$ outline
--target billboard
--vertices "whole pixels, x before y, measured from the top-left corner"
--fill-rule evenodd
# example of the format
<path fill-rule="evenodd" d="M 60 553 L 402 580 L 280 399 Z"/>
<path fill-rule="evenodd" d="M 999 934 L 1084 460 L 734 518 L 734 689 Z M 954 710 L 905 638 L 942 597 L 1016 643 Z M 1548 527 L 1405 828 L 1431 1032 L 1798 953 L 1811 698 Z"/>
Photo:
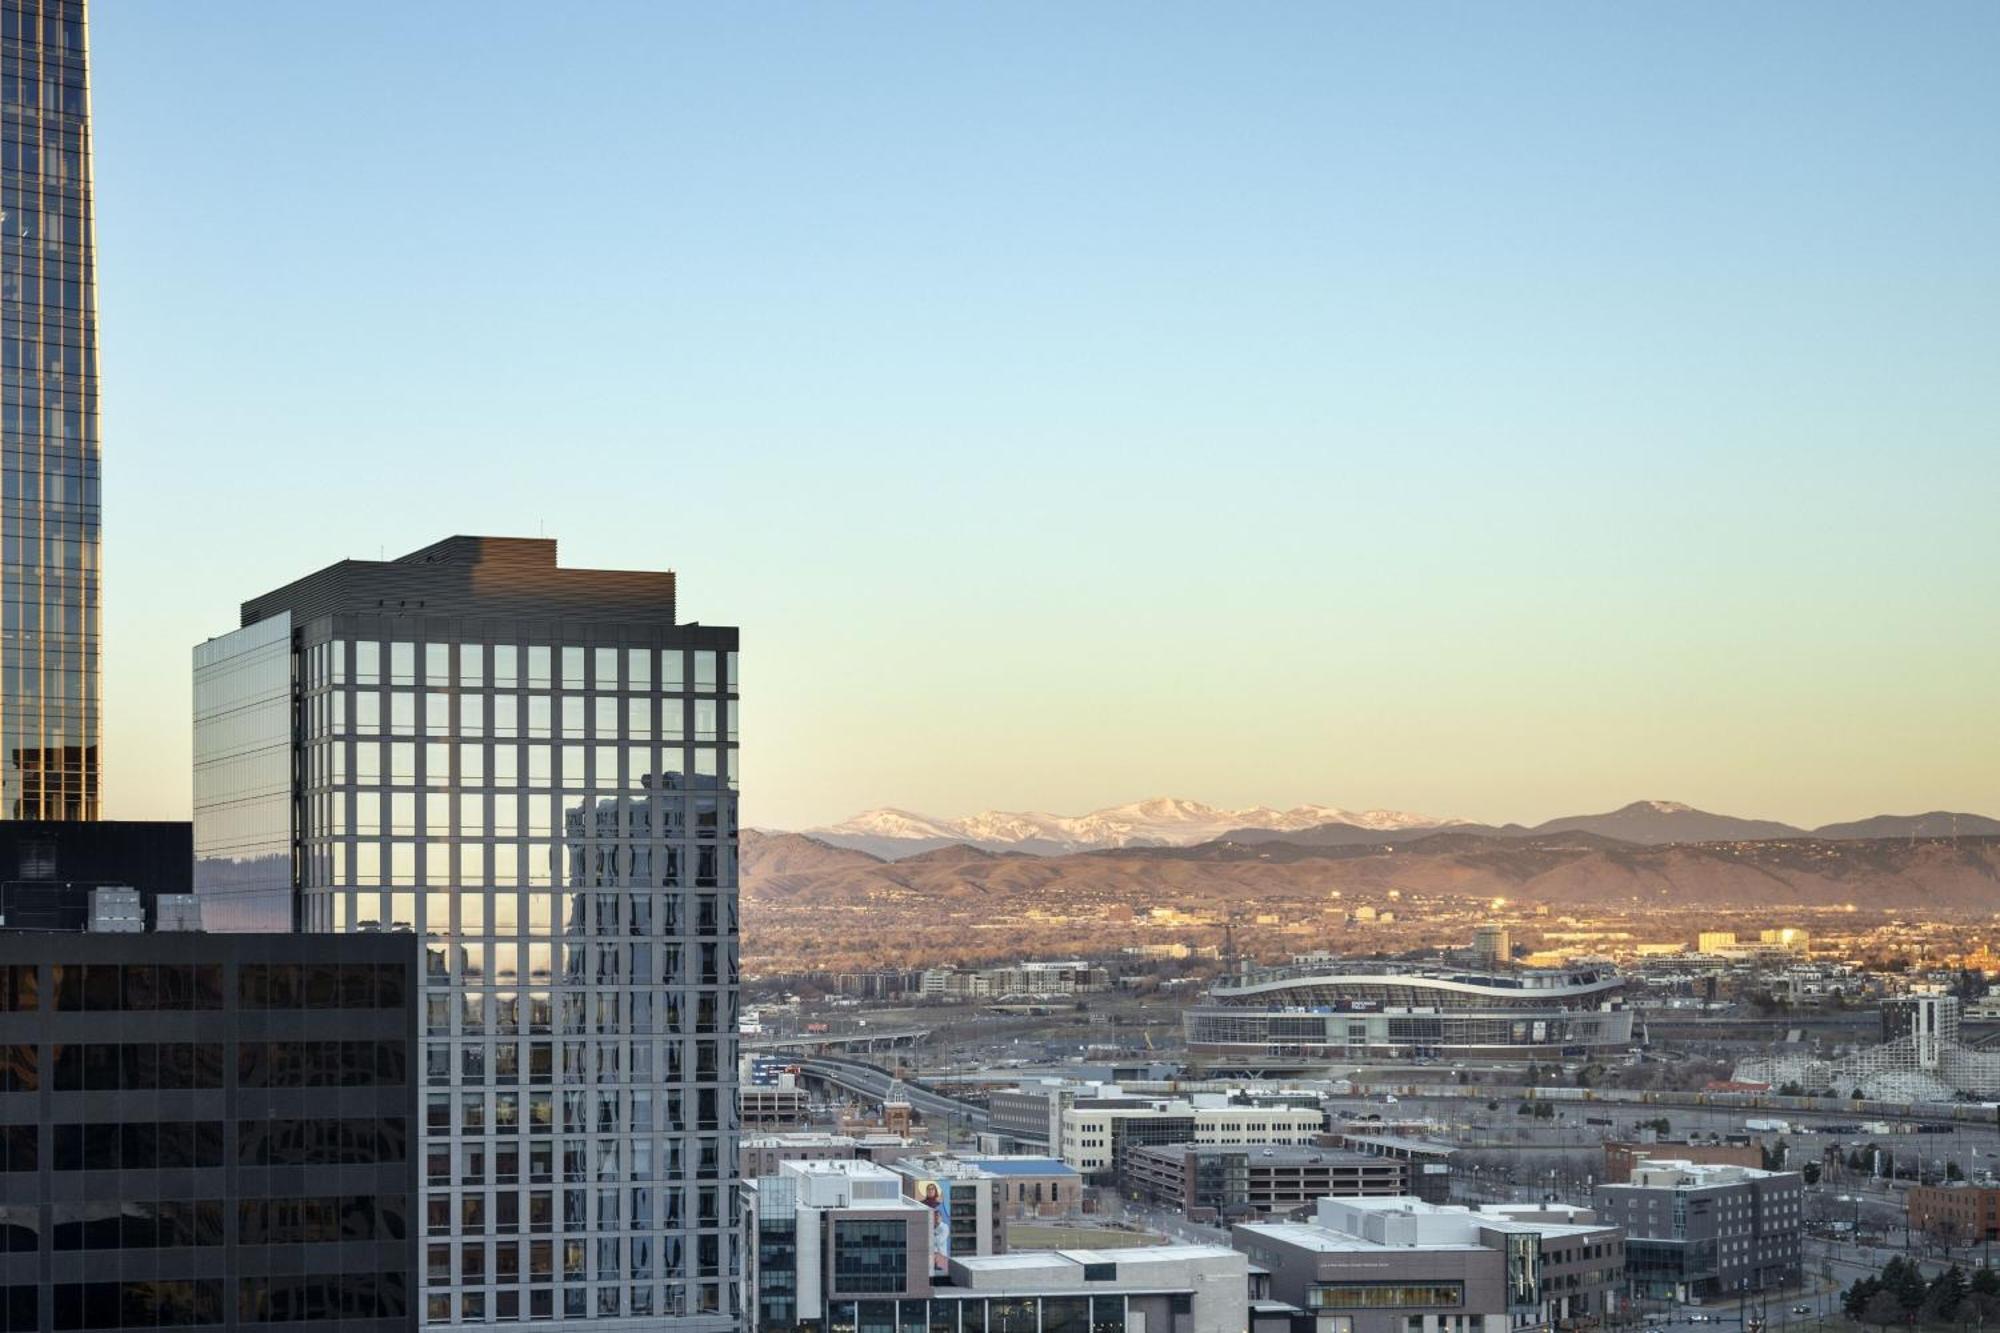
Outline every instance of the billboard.
<path fill-rule="evenodd" d="M 929 1224 L 930 1270 L 935 1277 L 948 1273 L 951 1241 L 951 1209 L 949 1189 L 937 1181 L 925 1179 L 917 1182 L 915 1188 L 916 1196 L 930 1212 Z"/>

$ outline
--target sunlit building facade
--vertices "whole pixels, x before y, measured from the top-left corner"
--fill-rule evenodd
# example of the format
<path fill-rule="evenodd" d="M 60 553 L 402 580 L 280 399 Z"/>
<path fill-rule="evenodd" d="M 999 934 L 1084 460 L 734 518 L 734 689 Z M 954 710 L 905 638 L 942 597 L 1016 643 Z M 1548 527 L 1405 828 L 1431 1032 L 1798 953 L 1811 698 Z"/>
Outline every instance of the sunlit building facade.
<path fill-rule="evenodd" d="M 94 820 L 100 815 L 100 546 L 98 394 L 85 0 L 8 0 L 0 9 L 0 336 L 0 431 L 4 431 L 4 459 L 0 459 L 0 759 L 0 807 L 9 819 Z"/>
<path fill-rule="evenodd" d="M 720 1333 L 736 1326 L 740 1260 L 734 1228 L 737 1147 L 737 631 L 675 623 L 673 574 L 559 569 L 553 542 L 457 537 L 391 562 L 346 561 L 243 605 L 243 627 L 196 648 L 195 883 L 210 929 L 408 931 L 423 954 L 424 1319 L 433 1324 L 547 1321 Z"/>

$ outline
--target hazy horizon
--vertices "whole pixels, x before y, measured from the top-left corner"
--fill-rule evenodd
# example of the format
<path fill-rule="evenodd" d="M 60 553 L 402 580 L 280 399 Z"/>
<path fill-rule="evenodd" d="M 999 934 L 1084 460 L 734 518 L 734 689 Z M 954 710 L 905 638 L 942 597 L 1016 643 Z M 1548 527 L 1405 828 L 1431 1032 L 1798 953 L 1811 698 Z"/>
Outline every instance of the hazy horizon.
<path fill-rule="evenodd" d="M 91 40 L 103 380 L 107 812 L 115 818 L 187 816 L 190 647 L 235 625 L 238 602 L 340 558 L 401 554 L 455 532 L 559 536 L 567 565 L 676 568 L 684 617 L 743 626 L 745 822 L 788 829 L 834 822 L 866 809 L 1086 811 L 1165 793 L 1229 808 L 1306 802 L 1525 823 L 1655 798 L 1809 827 L 1883 813 L 2000 812 L 2000 536 L 1996 536 L 2000 180 L 1991 169 L 2000 8 L 1800 4 L 1692 9 L 1272 6 L 1253 11 L 1034 4 L 975 11 L 904 5 L 765 11 L 607 2 L 582 11 L 514 3 L 363 7 L 97 0 Z"/>

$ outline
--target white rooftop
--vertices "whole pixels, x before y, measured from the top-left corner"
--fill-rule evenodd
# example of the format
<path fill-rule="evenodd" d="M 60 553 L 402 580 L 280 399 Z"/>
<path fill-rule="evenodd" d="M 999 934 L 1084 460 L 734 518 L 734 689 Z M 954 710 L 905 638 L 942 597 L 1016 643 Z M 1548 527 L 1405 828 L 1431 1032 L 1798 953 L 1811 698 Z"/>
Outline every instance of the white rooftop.
<path fill-rule="evenodd" d="M 1698 1188 L 1739 1183 L 1773 1176 L 1779 1173 L 1741 1165 L 1718 1163 L 1697 1163 L 1682 1159 L 1644 1159 L 1635 1164 L 1629 1179 L 1629 1187 L 1646 1188 Z M 1609 1184 L 1606 1188 L 1622 1188 L 1617 1184 Z"/>
<path fill-rule="evenodd" d="M 816 1208 L 845 1208 L 850 1207 L 923 1209 L 924 1205 L 903 1195 L 901 1176 L 879 1165 L 865 1160 L 839 1159 L 828 1160 L 785 1161 L 780 1163 L 780 1178 L 795 1182 L 798 1205 Z"/>
<path fill-rule="evenodd" d="M 1462 1205 L 1433 1204 L 1410 1196 L 1326 1198 L 1318 1202 L 1313 1223 L 1242 1223 L 1242 1230 L 1311 1251 L 1326 1252 L 1389 1249 L 1465 1250 L 1482 1248 L 1481 1231 L 1541 1234 L 1545 1236 L 1570 1236 L 1605 1229 L 1587 1209 L 1532 1205 L 1472 1208 Z"/>

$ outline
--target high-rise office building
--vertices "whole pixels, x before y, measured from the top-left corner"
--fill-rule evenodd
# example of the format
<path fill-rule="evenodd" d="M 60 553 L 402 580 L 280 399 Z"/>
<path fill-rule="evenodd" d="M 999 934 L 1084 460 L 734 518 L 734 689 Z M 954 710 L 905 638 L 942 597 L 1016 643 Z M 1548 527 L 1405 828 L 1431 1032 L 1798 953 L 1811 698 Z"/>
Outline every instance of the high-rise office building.
<path fill-rule="evenodd" d="M 195 649 L 195 883 L 210 930 L 410 930 L 424 952 L 424 1317 L 433 1325 L 560 1320 L 717 1333 L 736 1326 L 740 1259 L 733 1229 L 737 1148 L 737 631 L 676 622 L 673 574 L 559 569 L 552 541 L 456 537 L 390 562 L 346 561 L 243 604 L 242 627 Z"/>
<path fill-rule="evenodd" d="M 336 1327 L 340 1333 L 401 1333 L 410 1328 L 421 1228 L 411 1127 L 418 1115 L 415 952 L 395 937 L 17 930 L 0 932 L 0 1319 L 8 1333 L 206 1326 L 218 1332 Z"/>
<path fill-rule="evenodd" d="M 0 334 L 4 459 L 0 459 L 0 809 L 9 819 L 94 820 L 100 813 L 100 643 L 98 394 L 85 0 L 6 0 L 0 11 Z"/>

